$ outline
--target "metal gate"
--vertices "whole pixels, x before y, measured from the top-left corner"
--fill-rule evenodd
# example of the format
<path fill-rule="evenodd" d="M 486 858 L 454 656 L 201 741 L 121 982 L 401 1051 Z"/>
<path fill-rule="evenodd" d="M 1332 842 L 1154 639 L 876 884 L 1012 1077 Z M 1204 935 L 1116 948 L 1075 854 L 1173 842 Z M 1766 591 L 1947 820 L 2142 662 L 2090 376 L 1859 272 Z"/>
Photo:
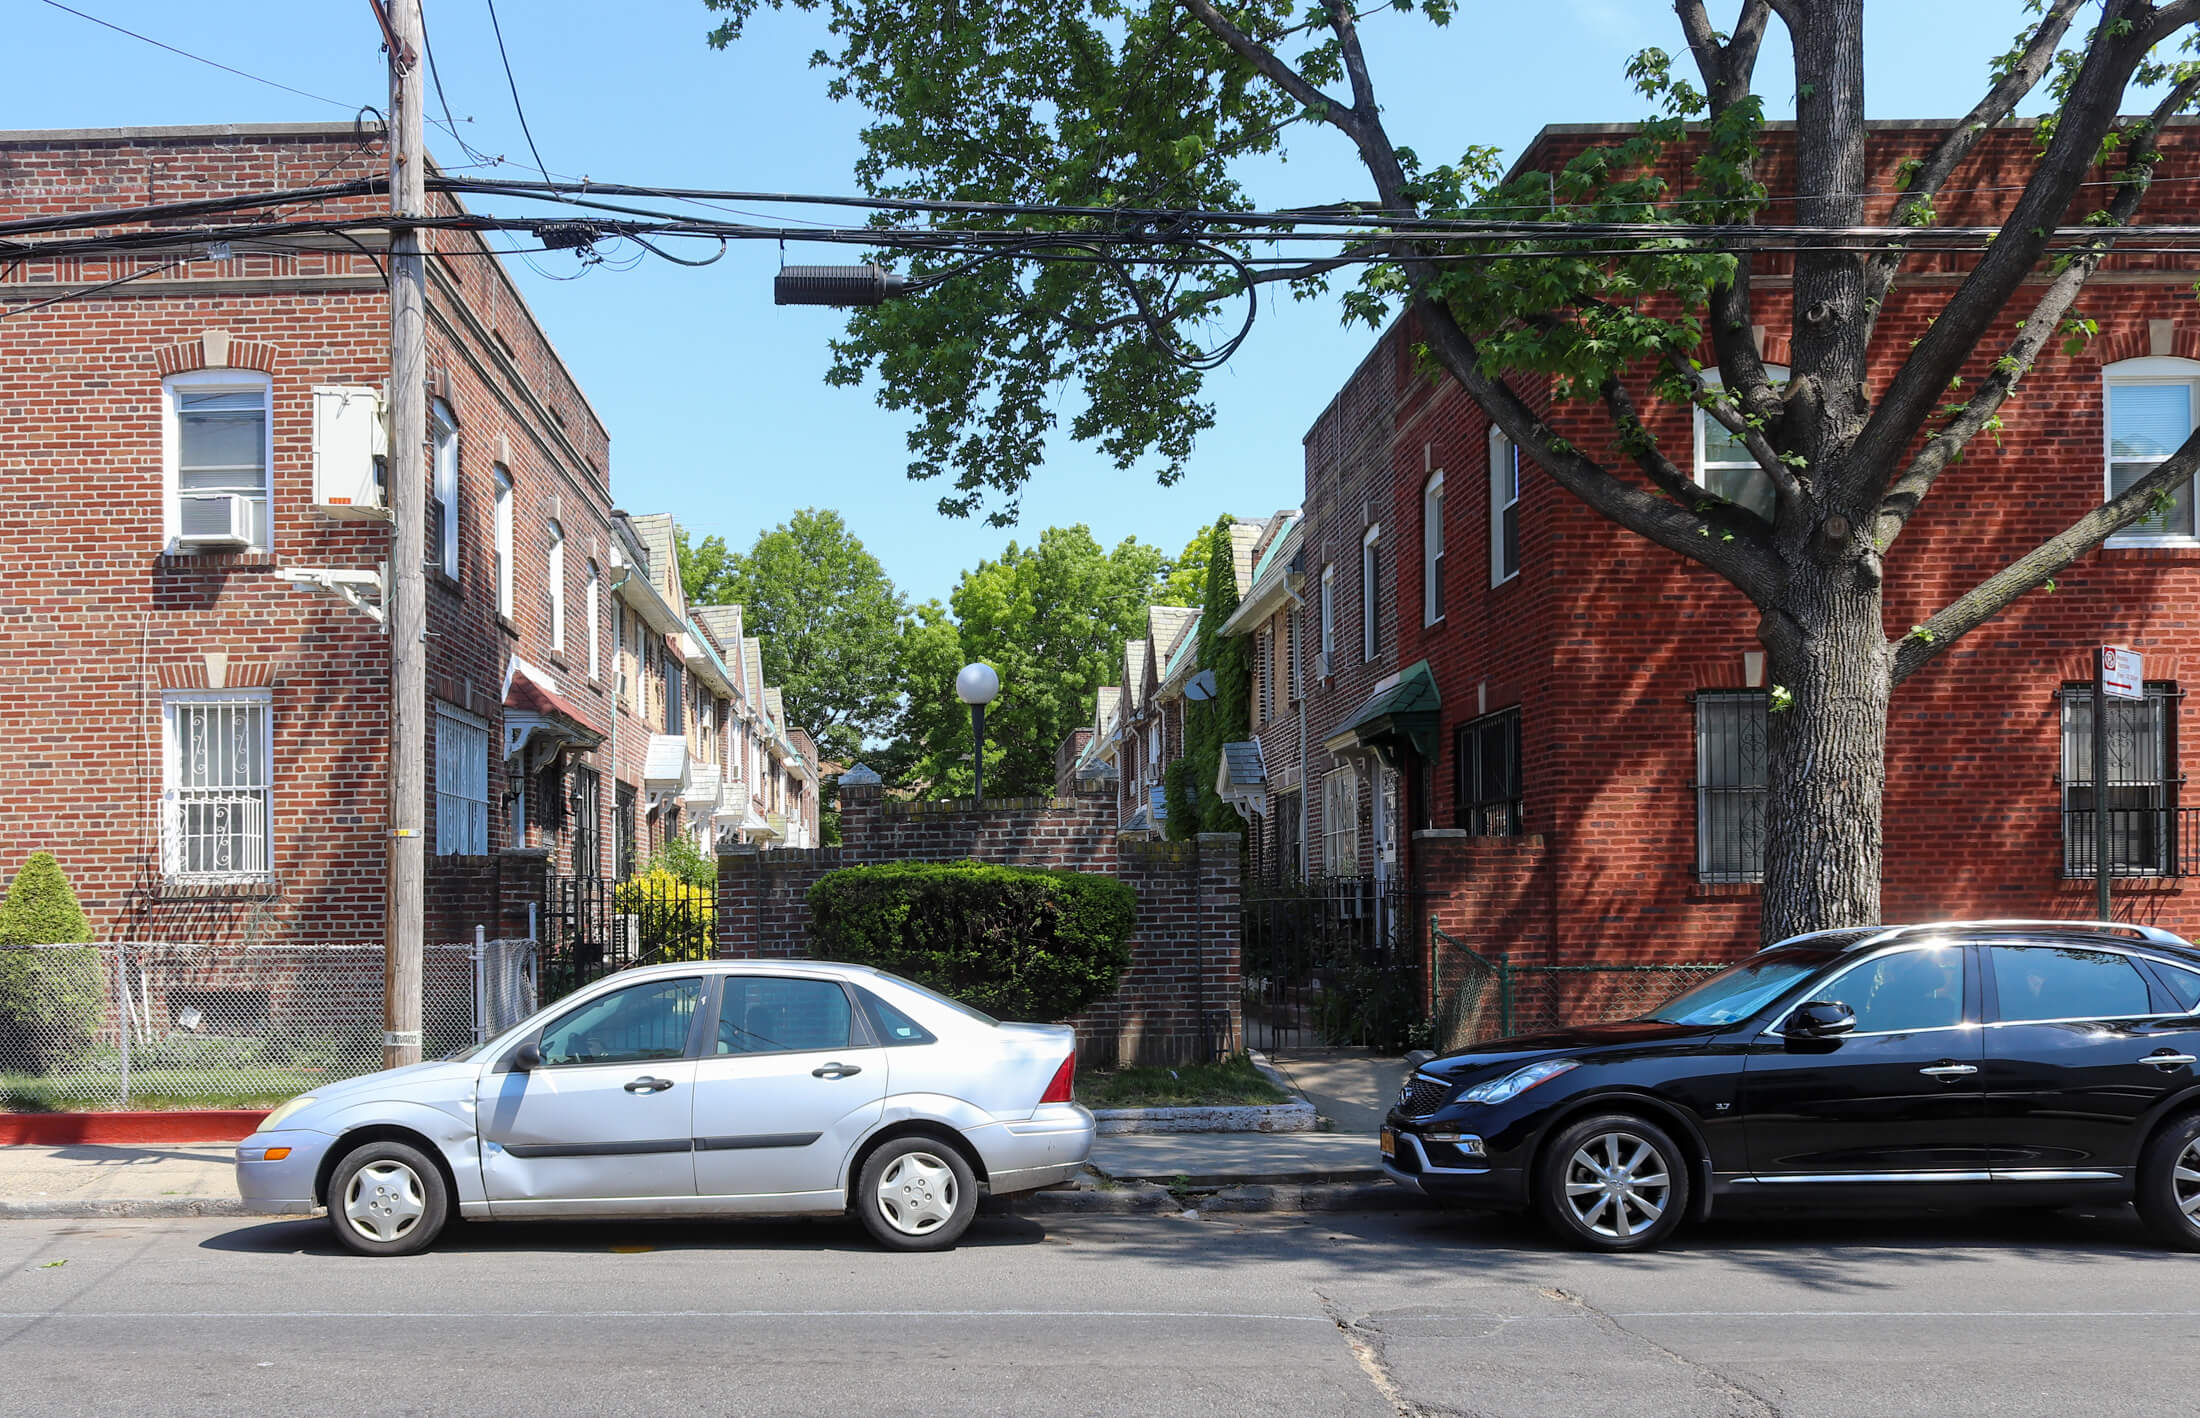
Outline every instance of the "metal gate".
<path fill-rule="evenodd" d="M 1424 1014 L 1421 894 L 1395 881 L 1380 883 L 1370 876 L 1247 882 L 1243 891 L 1242 962 L 1246 1043 L 1269 1052 L 1349 1045 L 1402 1049 Z"/>
<path fill-rule="evenodd" d="M 553 877 L 548 880 L 538 927 L 542 945 L 541 981 L 544 999 L 555 999 L 601 977 L 632 966 L 709 958 L 714 949 L 715 905 L 712 891 L 655 872 L 617 882 L 601 877 Z"/>

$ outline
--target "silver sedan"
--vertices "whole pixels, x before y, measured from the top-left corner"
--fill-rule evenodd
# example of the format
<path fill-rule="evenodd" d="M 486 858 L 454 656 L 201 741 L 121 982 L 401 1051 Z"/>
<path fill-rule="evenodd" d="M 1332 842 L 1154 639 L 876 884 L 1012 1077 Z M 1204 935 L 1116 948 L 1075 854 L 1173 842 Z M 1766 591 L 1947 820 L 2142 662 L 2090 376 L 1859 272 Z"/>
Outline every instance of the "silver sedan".
<path fill-rule="evenodd" d="M 967 1229 L 981 1194 L 1004 1195 L 1068 1181 L 1088 1159 L 1095 1129 L 1090 1113 L 1072 1100 L 1074 1033 L 1068 1026 L 1003 1023 L 898 977 L 861 966 L 801 960 L 741 960 L 644 967 L 598 981 L 468 1054 L 338 1082 L 278 1107 L 237 1150 L 238 1189 L 247 1202 L 268 1211 L 310 1214 L 325 1208 L 337 1238 L 363 1255 L 404 1255 L 427 1248 L 453 1215 L 483 1220 L 853 1212 L 884 1246 L 907 1251 L 947 1248 Z"/>

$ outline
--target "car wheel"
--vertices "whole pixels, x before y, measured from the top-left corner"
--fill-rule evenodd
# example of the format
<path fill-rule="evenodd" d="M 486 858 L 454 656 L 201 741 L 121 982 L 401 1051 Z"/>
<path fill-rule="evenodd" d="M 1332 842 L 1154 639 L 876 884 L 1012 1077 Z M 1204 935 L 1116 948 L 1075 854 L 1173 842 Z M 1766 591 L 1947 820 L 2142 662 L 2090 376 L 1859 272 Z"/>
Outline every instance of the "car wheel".
<path fill-rule="evenodd" d="M 1639 1251 L 1659 1245 L 1676 1229 L 1687 1211 L 1690 1182 L 1683 1152 L 1666 1131 L 1638 1116 L 1614 1114 L 1588 1117 L 1566 1127 L 1545 1146 L 1538 1171 L 1537 1204 L 1546 1222 L 1569 1242 L 1585 1248 L 1611 1252 Z"/>
<path fill-rule="evenodd" d="M 2135 1198 L 2137 1210 L 2150 1231 L 2165 1245 L 2184 1250 L 2200 1250 L 2200 1112 L 2175 1119 L 2147 1146 L 2138 1170 Z"/>
<path fill-rule="evenodd" d="M 873 1237 L 888 1248 L 905 1251 L 933 1251 L 951 1247 L 967 1229 L 976 1213 L 978 1188 L 972 1168 L 957 1148 L 928 1137 L 907 1137 L 889 1141 L 869 1155 L 860 1173 L 853 1205 Z"/>
<path fill-rule="evenodd" d="M 365 1143 L 344 1156 L 332 1173 L 328 1196 L 329 1221 L 339 1241 L 357 1253 L 372 1256 L 405 1256 L 425 1250 L 445 1228 L 450 1212 L 449 1194 L 440 1168 L 420 1150 L 404 1143 L 388 1140 Z"/>

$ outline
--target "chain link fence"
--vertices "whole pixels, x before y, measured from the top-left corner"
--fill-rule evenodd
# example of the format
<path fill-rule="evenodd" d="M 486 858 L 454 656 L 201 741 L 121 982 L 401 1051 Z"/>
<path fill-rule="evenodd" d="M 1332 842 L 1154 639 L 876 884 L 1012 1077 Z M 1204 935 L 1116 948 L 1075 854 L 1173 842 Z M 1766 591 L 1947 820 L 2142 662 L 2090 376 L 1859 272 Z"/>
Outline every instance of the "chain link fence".
<path fill-rule="evenodd" d="M 1494 961 L 1477 953 L 1431 923 L 1430 959 L 1432 1047 L 1441 1052 L 1465 1048 L 1485 1041 L 1580 1025 L 1640 1017 L 1726 966 L 1720 963 L 1689 963 L 1546 965 L 1515 963 L 1501 953 Z"/>
<path fill-rule="evenodd" d="M 260 1107 L 382 1067 L 383 951 L 379 945 L 201 945 L 178 943 L 113 942 L 90 945 L 0 947 L 0 1108 L 19 1111 L 106 1107 Z M 485 1040 L 532 1012 L 538 998 L 534 941 L 478 939 L 472 944 L 427 946 L 423 953 L 423 1058 L 439 1058 Z"/>

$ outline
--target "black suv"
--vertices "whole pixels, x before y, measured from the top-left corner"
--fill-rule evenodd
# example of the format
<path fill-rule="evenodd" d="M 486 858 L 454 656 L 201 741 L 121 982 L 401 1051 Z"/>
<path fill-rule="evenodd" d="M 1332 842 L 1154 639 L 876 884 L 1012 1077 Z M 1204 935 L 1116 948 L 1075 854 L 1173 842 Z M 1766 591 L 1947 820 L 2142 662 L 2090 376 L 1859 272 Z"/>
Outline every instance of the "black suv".
<path fill-rule="evenodd" d="M 2200 948 L 2161 929 L 2115 924 L 1989 921 L 1828 931 L 1781 941 L 1637 1019 L 1495 1042 L 1431 1060 L 1411 1072 L 1381 1132 L 1382 1165 L 1394 1180 L 1434 1197 L 1494 1208 L 1535 1210 L 1572 1242 L 1612 1252 L 1650 1248 L 1721 1199 L 1751 1196 L 1910 1206 L 1937 1203 L 2050 1205 L 2129 1200 L 2164 1244 L 2200 1251 Z"/>

